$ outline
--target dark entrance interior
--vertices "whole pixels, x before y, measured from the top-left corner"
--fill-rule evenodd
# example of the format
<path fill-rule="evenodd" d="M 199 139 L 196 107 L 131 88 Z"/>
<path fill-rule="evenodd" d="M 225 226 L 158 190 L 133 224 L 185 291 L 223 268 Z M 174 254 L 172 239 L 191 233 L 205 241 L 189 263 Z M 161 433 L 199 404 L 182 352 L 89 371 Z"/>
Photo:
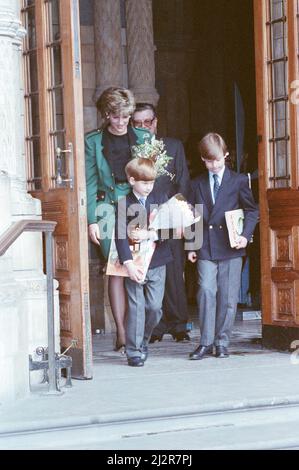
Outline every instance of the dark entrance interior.
<path fill-rule="evenodd" d="M 257 146 L 254 33 L 253 0 L 186 0 L 153 0 L 154 30 L 154 39 L 156 47 L 156 86 L 160 96 L 158 112 L 159 116 L 159 134 L 180 138 L 184 142 L 192 176 L 194 177 L 203 170 L 197 152 L 197 143 L 203 135 L 210 131 L 218 132 L 225 138 L 230 150 L 230 164 L 233 169 L 251 174 L 254 194 L 258 199 L 257 176 Z M 259 310 L 260 300 L 259 232 L 254 235 L 254 243 L 249 246 L 250 261 L 243 282 L 243 294 L 239 300 Z M 237 102 L 235 93 L 240 93 Z"/>

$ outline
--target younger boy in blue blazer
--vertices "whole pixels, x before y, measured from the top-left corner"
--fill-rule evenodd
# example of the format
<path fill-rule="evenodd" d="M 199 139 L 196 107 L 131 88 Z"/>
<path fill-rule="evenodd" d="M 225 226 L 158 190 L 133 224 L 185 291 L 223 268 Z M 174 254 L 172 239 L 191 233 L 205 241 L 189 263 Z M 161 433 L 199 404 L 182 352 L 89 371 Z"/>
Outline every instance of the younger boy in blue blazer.
<path fill-rule="evenodd" d="M 143 366 L 148 354 L 148 343 L 153 330 L 160 321 L 162 314 L 162 304 L 165 286 L 166 264 L 172 261 L 171 251 L 167 240 L 159 240 L 158 232 L 148 229 L 149 216 L 154 205 L 156 206 L 167 201 L 167 196 L 152 193 L 153 186 L 157 175 L 154 164 L 150 159 L 142 158 L 134 158 L 125 167 L 127 177 L 132 189 L 125 199 L 120 200 L 116 213 L 116 219 L 115 240 L 120 262 L 125 265 L 129 276 L 125 278 L 125 287 L 127 292 L 128 304 L 126 334 L 126 353 L 129 366 L 138 367 Z M 130 239 L 137 243 L 149 239 L 153 240 L 156 244 L 155 250 L 143 282 L 144 272 L 134 265 L 129 243 L 128 230 L 133 225 L 137 216 L 139 227 L 130 231 Z"/>
<path fill-rule="evenodd" d="M 224 358 L 229 356 L 228 350 L 229 340 L 235 318 L 239 294 L 242 264 L 242 258 L 246 253 L 245 249 L 253 234 L 259 215 L 258 207 L 254 200 L 246 175 L 236 173 L 225 166 L 225 159 L 228 154 L 226 145 L 221 136 L 215 133 L 209 133 L 199 142 L 199 151 L 208 171 L 200 175 L 194 182 L 193 187 L 194 197 L 193 204 L 203 204 L 203 243 L 201 248 L 198 252 L 192 251 L 188 253 L 188 258 L 192 263 L 197 261 L 198 279 L 198 287 L 197 302 L 199 314 L 201 335 L 199 347 L 188 356 L 193 360 L 199 360 L 212 353 L 214 345 L 216 349 L 216 357 Z M 244 212 L 244 227 L 235 249 L 230 246 L 229 237 L 225 219 L 225 212 L 242 208 Z"/>

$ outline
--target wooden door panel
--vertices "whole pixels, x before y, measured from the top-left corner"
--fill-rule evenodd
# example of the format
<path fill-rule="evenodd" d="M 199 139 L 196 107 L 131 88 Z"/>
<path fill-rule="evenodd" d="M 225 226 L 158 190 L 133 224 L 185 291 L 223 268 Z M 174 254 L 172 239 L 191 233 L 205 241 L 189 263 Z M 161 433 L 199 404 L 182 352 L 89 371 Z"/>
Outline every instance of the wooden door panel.
<path fill-rule="evenodd" d="M 264 326 L 280 327 L 281 335 L 287 339 L 284 343 L 287 347 L 289 337 L 285 328 L 297 331 L 299 314 L 298 292 L 299 272 L 299 249 L 298 244 L 299 222 L 298 159 L 298 112 L 292 104 L 290 94 L 291 86 L 294 80 L 298 79 L 298 4 L 297 0 L 254 0 L 257 97 L 257 112 L 259 152 L 259 173 L 262 287 L 262 317 Z M 275 336 L 275 331 L 271 328 L 269 336 Z"/>
<path fill-rule="evenodd" d="M 271 268 L 272 298 L 271 308 L 272 316 L 266 321 L 270 324 L 279 324 L 283 326 L 298 327 L 298 309 L 299 305 L 296 301 L 298 298 L 299 263 L 298 252 L 298 240 L 299 226 L 295 226 L 296 220 L 299 220 L 299 194 L 297 190 L 288 189 L 290 190 L 272 190 L 268 191 L 269 221 L 272 251 L 271 259 L 267 262 L 271 262 Z"/>
<path fill-rule="evenodd" d="M 39 136 L 34 136 L 30 124 L 32 120 L 32 102 L 27 108 L 27 142 L 38 140 L 39 148 L 35 145 L 28 146 L 27 158 L 30 187 L 33 196 L 41 200 L 43 218 L 58 222 L 54 235 L 54 247 L 55 277 L 59 282 L 60 320 L 61 326 L 61 346 L 63 350 L 75 343 L 68 353 L 73 357 L 72 376 L 78 378 L 92 378 L 92 356 L 90 322 L 88 280 L 88 249 L 85 188 L 83 111 L 80 47 L 79 0 L 23 0 L 23 13 L 27 19 L 28 38 L 27 53 L 30 58 L 30 38 L 34 36 L 38 67 L 38 91 L 30 92 L 30 61 L 27 60 L 28 90 L 26 90 L 29 97 L 38 94 L 39 110 L 36 117 L 39 122 Z M 57 146 L 63 151 L 58 155 Z"/>
<path fill-rule="evenodd" d="M 287 282 L 284 279 L 284 282 L 278 283 L 273 282 L 274 286 L 273 297 L 274 302 L 273 321 L 277 321 L 281 323 L 287 324 L 292 324 L 294 320 L 294 287 L 293 283 Z"/>
<path fill-rule="evenodd" d="M 78 208 L 81 201 L 77 201 L 76 192 L 65 189 L 55 189 L 39 196 L 42 202 L 43 219 L 48 220 L 53 220 L 57 222 L 57 228 L 54 235 L 54 249 L 55 277 L 59 282 L 60 315 L 61 333 L 61 343 L 62 349 L 69 348 L 72 339 L 76 341 L 76 347 L 69 350 L 68 354 L 72 356 L 74 365 L 72 369 L 72 376 L 78 378 L 88 378 L 92 377 L 91 364 L 91 348 L 88 279 L 88 266 L 86 222 L 85 217 L 79 219 Z M 85 367 L 85 359 L 84 350 L 88 347 L 89 354 L 88 361 Z M 82 245 L 82 238 L 85 243 Z M 81 236 L 80 240 L 79 231 Z"/>
<path fill-rule="evenodd" d="M 291 230 L 279 229 L 278 230 L 272 231 L 274 240 L 275 253 L 276 261 L 275 266 L 279 268 L 279 267 L 291 269 L 293 262 L 292 236 Z"/>

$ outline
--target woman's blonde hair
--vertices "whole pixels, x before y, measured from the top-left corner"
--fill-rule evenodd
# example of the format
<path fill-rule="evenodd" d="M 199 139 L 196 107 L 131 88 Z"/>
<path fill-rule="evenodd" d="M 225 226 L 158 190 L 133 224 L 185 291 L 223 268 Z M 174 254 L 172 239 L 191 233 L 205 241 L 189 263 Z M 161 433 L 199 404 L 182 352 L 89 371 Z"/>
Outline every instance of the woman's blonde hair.
<path fill-rule="evenodd" d="M 125 170 L 128 180 L 131 176 L 137 181 L 152 181 L 156 179 L 157 175 L 157 171 L 155 167 L 155 163 L 148 158 L 136 157 L 129 161 L 125 168 Z"/>
<path fill-rule="evenodd" d="M 131 116 L 134 111 L 136 106 L 135 99 L 133 93 L 129 90 L 125 88 L 119 87 L 110 87 L 103 92 L 98 99 L 96 104 L 97 108 L 100 112 L 103 119 L 106 124 L 109 120 L 108 116 L 111 112 L 111 114 L 116 114 L 125 113 Z"/>
<path fill-rule="evenodd" d="M 220 151 L 224 155 L 226 155 L 228 150 L 225 142 L 223 138 L 219 134 L 215 133 L 209 133 L 204 136 L 201 140 L 198 145 L 199 152 L 202 159 L 207 160 L 216 160 L 218 157 Z"/>

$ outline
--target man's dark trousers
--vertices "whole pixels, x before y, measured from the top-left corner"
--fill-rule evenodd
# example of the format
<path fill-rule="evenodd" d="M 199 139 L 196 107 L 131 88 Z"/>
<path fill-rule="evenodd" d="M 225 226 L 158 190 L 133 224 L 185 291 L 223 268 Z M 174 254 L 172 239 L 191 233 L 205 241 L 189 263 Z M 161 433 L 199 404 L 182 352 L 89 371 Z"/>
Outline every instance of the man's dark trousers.
<path fill-rule="evenodd" d="M 160 322 L 154 331 L 154 335 L 161 336 L 167 332 L 174 334 L 186 332 L 186 324 L 188 321 L 188 306 L 184 280 L 183 276 L 185 264 L 184 243 L 183 240 L 169 239 L 169 244 L 174 260 L 166 265 L 166 275 L 165 292 L 163 302 L 163 316 Z"/>
<path fill-rule="evenodd" d="M 173 334 L 186 332 L 186 324 L 188 321 L 188 306 L 184 278 L 185 261 L 184 244 L 184 240 L 172 239 L 168 241 L 174 260 L 166 266 L 166 278 L 165 291 L 163 303 L 163 315 L 159 324 L 154 330 L 153 335 L 159 337 L 168 332 Z M 181 141 L 174 138 L 162 137 L 166 150 L 167 155 L 173 158 L 168 165 L 167 170 L 174 175 L 173 179 L 166 175 L 161 176 L 155 181 L 154 192 L 165 194 L 170 198 L 177 193 L 183 194 L 187 199 L 190 195 L 191 189 L 191 183 L 183 145 Z"/>

